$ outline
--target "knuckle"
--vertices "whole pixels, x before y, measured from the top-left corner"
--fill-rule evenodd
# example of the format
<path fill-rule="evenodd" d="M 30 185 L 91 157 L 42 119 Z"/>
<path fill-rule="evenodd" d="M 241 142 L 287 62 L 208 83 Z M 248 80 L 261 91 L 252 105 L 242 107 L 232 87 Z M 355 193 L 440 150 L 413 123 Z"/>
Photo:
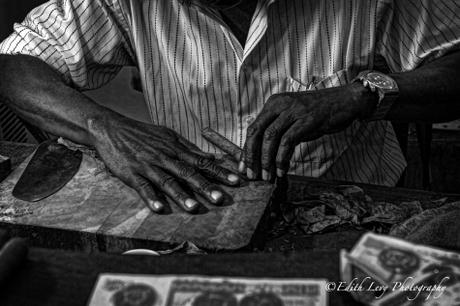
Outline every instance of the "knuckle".
<path fill-rule="evenodd" d="M 206 168 L 202 170 L 205 175 L 212 178 L 217 178 L 222 177 L 225 173 L 225 172 L 222 168 L 215 165 L 211 165 L 213 166 Z"/>
<path fill-rule="evenodd" d="M 271 161 L 272 159 L 269 153 L 267 152 L 268 153 L 263 153 L 262 156 L 261 163 L 261 167 L 266 170 L 268 170 L 271 166 Z"/>
<path fill-rule="evenodd" d="M 174 183 L 174 178 L 170 176 L 165 173 L 161 173 L 160 175 L 159 173 L 159 186 L 163 189 L 165 189 L 169 187 L 172 187 Z"/>
<path fill-rule="evenodd" d="M 181 202 L 185 201 L 188 197 L 183 191 L 175 190 L 173 190 L 171 195 L 177 200 Z"/>
<path fill-rule="evenodd" d="M 199 191 L 205 192 L 209 192 L 212 188 L 213 185 L 209 182 L 205 180 L 201 182 L 200 182 L 198 186 Z"/>
<path fill-rule="evenodd" d="M 258 134 L 259 130 L 260 130 L 259 126 L 255 123 L 253 123 L 248 127 L 247 132 L 247 137 L 252 137 Z"/>
<path fill-rule="evenodd" d="M 203 156 L 199 156 L 196 161 L 196 166 L 201 169 L 205 169 L 212 168 L 214 167 L 214 163 L 212 159 L 207 158 Z"/>
<path fill-rule="evenodd" d="M 135 179 L 135 183 L 137 187 L 141 190 L 147 190 L 151 188 L 150 185 L 147 180 L 142 179 L 138 178 L 139 179 Z"/>
<path fill-rule="evenodd" d="M 297 117 L 295 113 L 291 112 L 287 113 L 285 116 L 285 120 L 288 122 L 293 122 L 297 120 Z"/>
<path fill-rule="evenodd" d="M 183 162 L 178 162 L 176 166 L 178 171 L 177 171 L 179 176 L 186 179 L 190 178 L 196 175 L 197 174 L 197 170 L 194 168 L 189 166 Z"/>
<path fill-rule="evenodd" d="M 188 157 L 185 151 L 185 150 L 183 151 L 178 151 L 176 154 L 176 158 L 183 161 L 187 161 L 188 159 Z"/>
<path fill-rule="evenodd" d="M 278 136 L 279 132 L 277 128 L 273 127 L 270 127 L 265 131 L 264 136 L 264 140 L 268 141 L 271 140 L 275 139 Z"/>

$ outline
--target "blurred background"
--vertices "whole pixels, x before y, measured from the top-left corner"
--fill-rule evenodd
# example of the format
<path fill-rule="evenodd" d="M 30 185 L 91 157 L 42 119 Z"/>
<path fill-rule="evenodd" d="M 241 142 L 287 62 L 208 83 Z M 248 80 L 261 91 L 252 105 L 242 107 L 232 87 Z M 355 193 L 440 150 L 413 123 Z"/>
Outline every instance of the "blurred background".
<path fill-rule="evenodd" d="M 402 148 L 405 153 L 408 163 L 408 167 L 398 186 L 436 191 L 460 193 L 460 120 L 439 124 L 393 123 Z M 115 110 L 122 110 L 124 114 L 140 121 L 149 122 L 148 112 L 141 92 L 137 91 L 136 70 L 132 68 L 124 68 L 115 79 L 103 88 L 85 93 L 99 103 Z M 0 141 L 7 141 L 36 143 L 42 141 L 46 136 L 39 130 L 24 123 L 0 101 Z M 33 8 L 45 2 L 44 0 L 0 0 L 0 40 L 6 38 L 12 31 L 13 23 L 22 21 L 28 12 Z"/>

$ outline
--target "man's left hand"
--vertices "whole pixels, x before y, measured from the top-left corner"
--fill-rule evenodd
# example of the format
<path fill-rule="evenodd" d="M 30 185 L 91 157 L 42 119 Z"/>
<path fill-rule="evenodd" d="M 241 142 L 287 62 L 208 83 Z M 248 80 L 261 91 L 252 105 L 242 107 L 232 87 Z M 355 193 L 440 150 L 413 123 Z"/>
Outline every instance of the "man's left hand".
<path fill-rule="evenodd" d="M 330 134 L 346 129 L 355 119 L 364 118 L 373 111 L 377 102 L 377 95 L 371 92 L 359 83 L 355 83 L 342 86 L 314 91 L 281 93 L 271 96 L 265 104 L 261 112 L 255 120 L 248 128 L 244 152 L 239 169 L 242 173 L 246 172 L 249 179 L 255 179 L 260 178 L 269 181 L 274 177 L 275 171 L 277 176 L 282 177 L 289 169 L 290 160 L 294 152 L 295 147 L 302 142 L 314 140 L 326 134 Z"/>

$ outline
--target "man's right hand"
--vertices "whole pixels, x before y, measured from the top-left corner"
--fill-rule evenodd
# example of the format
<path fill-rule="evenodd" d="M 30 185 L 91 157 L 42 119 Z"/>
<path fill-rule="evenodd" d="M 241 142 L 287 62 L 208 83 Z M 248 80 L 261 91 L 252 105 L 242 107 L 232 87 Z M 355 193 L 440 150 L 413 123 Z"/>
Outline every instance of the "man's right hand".
<path fill-rule="evenodd" d="M 140 122 L 120 116 L 99 119 L 92 119 L 88 121 L 88 129 L 92 138 L 93 145 L 104 162 L 111 172 L 129 186 L 135 189 L 148 206 L 155 212 L 161 212 L 165 205 L 159 193 L 165 193 L 181 207 L 188 212 L 196 211 L 200 205 L 190 192 L 186 192 L 187 187 L 202 195 L 212 203 L 217 204 L 223 200 L 223 194 L 215 184 L 211 183 L 216 181 L 228 185 L 238 185 L 239 177 L 228 170 L 221 167 L 215 163 L 213 155 L 201 151 L 193 144 L 174 131 L 165 127 L 152 125 Z"/>

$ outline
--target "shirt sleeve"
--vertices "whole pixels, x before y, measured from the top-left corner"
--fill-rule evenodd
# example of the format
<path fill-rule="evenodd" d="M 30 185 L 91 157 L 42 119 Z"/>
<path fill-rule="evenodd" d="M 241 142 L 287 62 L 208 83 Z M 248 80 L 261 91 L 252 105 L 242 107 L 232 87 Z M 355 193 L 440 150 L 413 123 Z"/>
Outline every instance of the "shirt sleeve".
<path fill-rule="evenodd" d="M 129 45 L 128 30 L 124 22 L 122 11 L 115 0 L 51 0 L 36 8 L 30 12 L 22 23 L 16 23 L 12 34 L 0 44 L 0 53 L 7 54 L 22 54 L 37 57 L 44 61 L 61 74 L 66 82 L 75 87 L 83 90 L 97 88 L 109 82 L 119 71 L 124 66 L 133 64 Z"/>
<path fill-rule="evenodd" d="M 412 70 L 423 64 L 439 57 L 460 47 L 460 5 L 458 0 L 395 0 L 391 1 L 383 1 L 385 8 L 377 29 L 376 53 L 384 57 L 389 67 L 392 72 L 400 72 Z"/>

